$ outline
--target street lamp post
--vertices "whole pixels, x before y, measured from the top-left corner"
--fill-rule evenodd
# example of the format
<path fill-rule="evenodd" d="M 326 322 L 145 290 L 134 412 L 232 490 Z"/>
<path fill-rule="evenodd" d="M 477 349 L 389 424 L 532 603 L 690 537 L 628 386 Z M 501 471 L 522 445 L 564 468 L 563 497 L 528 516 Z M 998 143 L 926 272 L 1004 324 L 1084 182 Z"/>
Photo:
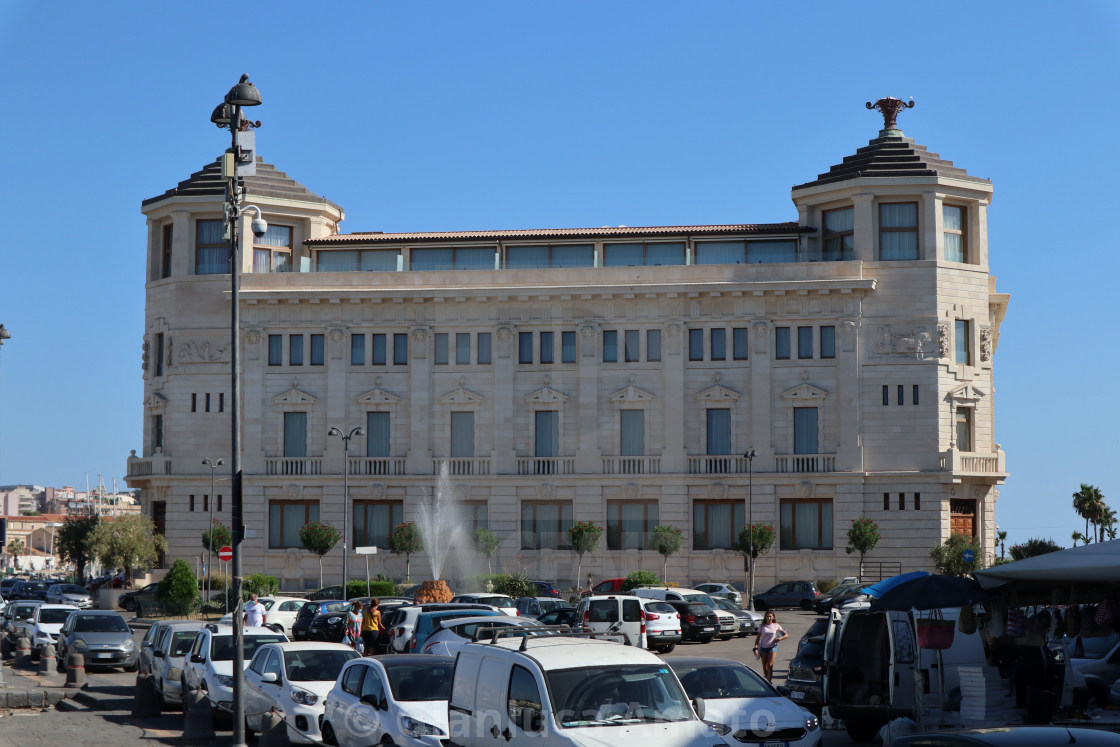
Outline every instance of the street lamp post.
<path fill-rule="evenodd" d="M 348 449 L 351 438 L 362 435 L 362 427 L 354 427 L 346 435 L 341 429 L 332 426 L 328 432 L 328 436 L 338 436 L 344 441 L 344 460 L 343 471 L 344 485 L 343 508 L 343 534 L 342 538 L 343 548 L 342 599 L 347 599 L 348 572 L 349 532 L 348 469 Z"/>
<path fill-rule="evenodd" d="M 209 524 L 208 528 L 209 534 L 209 540 L 207 549 L 206 572 L 207 577 L 206 582 L 206 603 L 210 601 L 211 594 L 212 560 L 214 537 L 213 517 L 215 497 L 215 473 L 216 467 L 224 464 L 224 460 L 220 457 L 216 462 L 207 457 L 202 460 L 203 464 L 209 466 L 211 473 L 211 489 L 209 499 Z"/>
<path fill-rule="evenodd" d="M 754 532 L 753 523 L 753 460 L 756 455 L 755 449 L 751 449 L 743 455 L 748 462 L 748 559 L 748 609 L 754 611 L 753 588 L 754 574 L 755 570 L 754 566 L 753 539 Z"/>
<path fill-rule="evenodd" d="M 233 682 L 233 744 L 237 747 L 245 746 L 244 693 L 244 635 L 242 615 L 242 542 L 244 538 L 240 417 L 239 324 L 239 278 L 240 270 L 238 224 L 241 217 L 244 186 L 238 175 L 238 167 L 245 165 L 244 154 L 237 135 L 259 125 L 243 118 L 242 107 L 261 105 L 261 94 L 250 81 L 247 74 L 243 74 L 238 84 L 229 90 L 224 99 L 212 112 L 211 121 L 219 127 L 228 127 L 231 134 L 231 147 L 222 157 L 222 175 L 225 180 L 225 212 L 230 249 L 231 301 L 231 521 L 233 556 L 231 566 L 234 589 L 232 678 Z M 257 208 L 257 218 L 253 223 L 253 233 L 264 235 L 267 226 Z"/>

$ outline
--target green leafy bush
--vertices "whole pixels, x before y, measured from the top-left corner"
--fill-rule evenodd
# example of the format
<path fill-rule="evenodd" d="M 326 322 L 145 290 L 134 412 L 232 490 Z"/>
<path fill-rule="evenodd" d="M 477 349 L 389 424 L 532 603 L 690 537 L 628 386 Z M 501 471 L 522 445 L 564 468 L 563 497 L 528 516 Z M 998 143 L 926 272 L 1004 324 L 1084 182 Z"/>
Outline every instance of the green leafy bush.
<path fill-rule="evenodd" d="M 515 599 L 519 597 L 535 597 L 537 593 L 537 588 L 525 573 L 510 574 L 501 573 L 494 575 L 493 592 L 507 595 Z"/>
<path fill-rule="evenodd" d="M 276 594 L 279 589 L 280 583 L 278 578 L 274 576 L 263 574 L 252 574 L 244 578 L 243 583 L 243 590 L 247 598 L 248 594 L 255 593 L 259 596 L 270 596 Z"/>
<path fill-rule="evenodd" d="M 174 602 L 188 607 L 198 603 L 198 587 L 195 575 L 189 564 L 184 559 L 177 559 L 167 575 L 160 583 L 156 595 L 158 599 Z"/>
<path fill-rule="evenodd" d="M 628 575 L 622 585 L 622 591 L 628 591 L 645 586 L 658 586 L 662 585 L 661 579 L 654 572 L 646 570 L 637 570 Z"/>
<path fill-rule="evenodd" d="M 367 586 L 366 580 L 350 580 L 347 585 L 346 594 L 347 599 L 370 596 L 396 596 L 396 585 L 391 581 L 371 580 Z"/>

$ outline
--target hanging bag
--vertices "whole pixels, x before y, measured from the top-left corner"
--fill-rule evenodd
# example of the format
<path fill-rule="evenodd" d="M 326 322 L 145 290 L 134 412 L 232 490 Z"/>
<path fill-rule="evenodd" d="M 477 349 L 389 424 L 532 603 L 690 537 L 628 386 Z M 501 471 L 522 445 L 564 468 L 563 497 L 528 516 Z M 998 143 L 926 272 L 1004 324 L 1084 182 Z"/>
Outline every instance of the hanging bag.
<path fill-rule="evenodd" d="M 961 608 L 958 620 L 957 628 L 962 634 L 969 635 L 976 632 L 976 622 L 972 607 L 969 605 Z"/>

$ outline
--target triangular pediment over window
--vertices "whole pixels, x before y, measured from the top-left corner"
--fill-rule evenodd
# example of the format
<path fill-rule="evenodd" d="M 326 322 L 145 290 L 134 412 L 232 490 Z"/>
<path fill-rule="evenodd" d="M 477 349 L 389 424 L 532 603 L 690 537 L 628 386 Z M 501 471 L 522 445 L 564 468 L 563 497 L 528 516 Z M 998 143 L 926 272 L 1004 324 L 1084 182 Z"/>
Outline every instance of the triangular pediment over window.
<path fill-rule="evenodd" d="M 529 394 L 524 398 L 526 403 L 531 404 L 562 404 L 567 402 L 569 397 L 563 393 L 546 386 Z"/>
<path fill-rule="evenodd" d="M 609 396 L 610 402 L 617 403 L 652 402 L 654 399 L 654 395 L 631 384 L 623 389 L 620 390 Z"/>
<path fill-rule="evenodd" d="M 972 383 L 968 383 L 950 391 L 949 398 L 951 401 L 965 403 L 977 403 L 982 398 L 987 396 L 988 392 Z"/>
<path fill-rule="evenodd" d="M 167 404 L 167 398 L 160 394 L 154 392 L 145 400 L 144 405 L 146 408 L 154 410 L 161 409 Z"/>
<path fill-rule="evenodd" d="M 704 402 L 734 402 L 741 398 L 741 394 L 720 384 L 715 384 L 698 393 L 696 396 L 697 401 Z"/>
<path fill-rule="evenodd" d="M 464 404 L 479 404 L 484 401 L 484 397 L 461 386 L 459 388 L 449 393 L 442 396 L 439 400 L 441 404 L 461 405 Z"/>
<path fill-rule="evenodd" d="M 829 393 L 806 383 L 802 384 L 787 390 L 782 393 L 782 398 L 786 400 L 801 401 L 817 401 L 826 399 Z"/>
<path fill-rule="evenodd" d="M 394 405 L 399 404 L 400 398 L 396 395 L 389 392 L 379 387 L 374 389 L 361 395 L 356 398 L 357 403 L 361 405 Z"/>
<path fill-rule="evenodd" d="M 293 388 L 277 396 L 272 399 L 273 404 L 280 405 L 313 405 L 317 400 L 314 396 L 295 388 Z"/>

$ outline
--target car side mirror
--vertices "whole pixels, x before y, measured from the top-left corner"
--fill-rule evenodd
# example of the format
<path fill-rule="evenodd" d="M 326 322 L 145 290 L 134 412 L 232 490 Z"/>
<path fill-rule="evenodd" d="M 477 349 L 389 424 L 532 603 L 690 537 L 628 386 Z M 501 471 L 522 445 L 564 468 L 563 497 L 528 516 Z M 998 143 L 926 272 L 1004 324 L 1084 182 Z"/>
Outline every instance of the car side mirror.
<path fill-rule="evenodd" d="M 266 672 L 261 675 L 260 679 L 262 683 L 275 684 L 279 684 L 279 677 L 277 673 L 273 672 Z"/>
<path fill-rule="evenodd" d="M 702 720 L 704 719 L 706 708 L 704 700 L 701 698 L 693 698 L 692 703 L 693 707 L 698 717 Z"/>
<path fill-rule="evenodd" d="M 384 697 L 380 697 L 373 693 L 368 693 L 360 697 L 360 702 L 369 706 L 375 710 L 387 710 L 387 703 Z"/>
<path fill-rule="evenodd" d="M 205 663 L 206 660 L 204 656 L 200 654 L 195 654 L 190 657 L 190 661 L 193 663 Z"/>

